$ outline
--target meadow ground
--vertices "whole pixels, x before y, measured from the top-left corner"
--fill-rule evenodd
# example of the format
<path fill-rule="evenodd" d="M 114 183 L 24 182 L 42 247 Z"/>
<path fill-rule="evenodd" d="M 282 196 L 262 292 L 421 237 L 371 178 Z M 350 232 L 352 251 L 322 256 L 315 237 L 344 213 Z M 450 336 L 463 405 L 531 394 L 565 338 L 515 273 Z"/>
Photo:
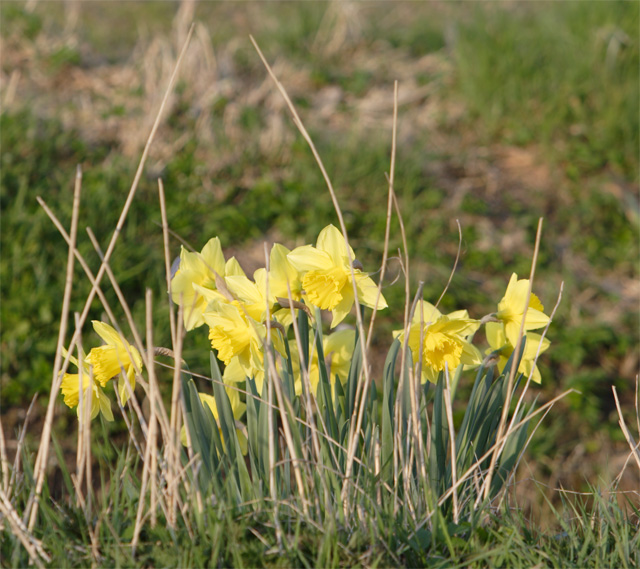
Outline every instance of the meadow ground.
<path fill-rule="evenodd" d="M 174 256 L 184 241 L 198 251 L 211 236 L 219 236 L 228 255 L 235 254 L 249 274 L 262 263 L 265 240 L 292 246 L 310 242 L 335 216 L 322 176 L 248 37 L 252 34 L 288 92 L 318 148 L 338 194 L 352 244 L 366 268 L 378 266 L 382 253 L 392 129 L 393 81 L 399 81 L 399 112 L 395 188 L 406 227 L 413 284 L 424 280 L 425 298 L 437 298 L 444 288 L 456 256 L 459 220 L 462 230 L 462 257 L 442 305 L 447 312 L 465 306 L 475 317 L 492 312 L 511 272 L 528 275 L 538 218 L 545 218 L 535 288 L 546 307 L 552 307 L 562 281 L 565 293 L 549 333 L 552 345 L 539 362 L 543 382 L 534 392 L 545 403 L 569 388 L 577 390 L 554 406 L 533 439 L 514 486 L 517 503 L 541 526 L 558 524 L 550 506 L 562 504 L 559 487 L 578 492 L 600 489 L 621 491 L 638 491 L 640 472 L 632 464 L 624 468 L 630 450 L 620 430 L 611 387 L 616 386 L 629 424 L 634 424 L 635 378 L 640 366 L 639 307 L 638 97 L 638 5 L 634 3 L 315 3 L 86 3 L 26 2 L 0 5 L 2 53 L 1 175 L 2 424 L 11 454 L 31 396 L 42 393 L 31 418 L 33 433 L 43 421 L 60 315 L 67 247 L 34 198 L 40 196 L 68 225 L 76 166 L 83 169 L 81 227 L 89 226 L 104 245 L 110 238 L 167 83 L 192 21 L 194 34 L 111 265 L 139 325 L 144 328 L 144 290 L 150 286 L 158 300 L 166 295 L 157 178 L 164 180 Z M 373 341 L 374 369 L 382 367 L 397 320 L 381 312 Z M 183 351 L 192 368 L 208 370 L 208 339 L 193 337 Z M 405 302 L 398 263 L 391 260 L 383 289 L 390 305 Z M 157 345 L 170 345 L 165 304 L 155 303 L 154 330 Z M 56 433 L 75 429 L 76 416 L 60 404 L 56 417 Z M 78 311 L 91 285 L 77 278 L 71 308 Z M 82 230 L 78 248 L 90 258 L 93 248 Z M 63 455 L 75 458 L 75 441 L 61 440 Z M 398 223 L 393 222 L 390 250 L 401 246 Z M 90 317 L 100 319 L 102 309 L 96 305 Z M 453 413 L 458 421 L 466 409 L 460 405 Z"/>

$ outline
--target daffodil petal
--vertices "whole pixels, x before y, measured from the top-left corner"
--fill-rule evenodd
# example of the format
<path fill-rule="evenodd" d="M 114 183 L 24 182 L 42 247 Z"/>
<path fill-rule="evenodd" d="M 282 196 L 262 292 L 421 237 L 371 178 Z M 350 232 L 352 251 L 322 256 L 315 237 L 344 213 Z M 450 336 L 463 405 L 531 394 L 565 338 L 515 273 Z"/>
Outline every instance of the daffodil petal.
<path fill-rule="evenodd" d="M 225 266 L 225 262 L 219 238 L 215 237 L 208 241 L 203 248 L 200 255 L 201 262 L 205 264 L 210 271 L 222 274 Z"/>
<path fill-rule="evenodd" d="M 92 320 L 93 327 L 96 332 L 107 344 L 111 345 L 115 345 L 122 344 L 123 341 L 122 338 L 114 328 L 103 322 Z"/>
<path fill-rule="evenodd" d="M 226 276 L 246 276 L 244 271 L 235 257 L 231 257 L 226 263 L 224 267 L 224 274 Z M 220 273 L 222 277 L 224 275 Z"/>
<path fill-rule="evenodd" d="M 356 283 L 358 295 L 358 301 L 368 307 L 373 308 L 376 306 L 376 298 L 378 301 L 377 306 L 378 311 L 388 307 L 388 305 L 384 297 L 381 293 L 379 299 L 378 298 L 378 285 L 369 277 L 365 275 L 356 273 Z"/>
<path fill-rule="evenodd" d="M 349 257 L 347 253 L 347 248 L 343 234 L 334 225 L 330 224 L 322 230 L 317 240 L 317 248 L 327 253 L 331 258 L 334 264 L 339 265 L 349 265 Z M 349 250 L 351 257 L 351 261 L 355 260 L 355 255 L 353 249 L 349 246 Z"/>
<path fill-rule="evenodd" d="M 333 264 L 329 254 L 314 247 L 309 245 L 305 245 L 297 248 L 291 251 L 287 256 L 289 260 L 296 269 L 300 271 L 320 270 L 324 270 Z"/>
<path fill-rule="evenodd" d="M 545 326 L 549 321 L 549 316 L 538 310 L 534 308 L 529 307 L 526 314 L 525 323 L 525 330 L 531 330 L 540 328 Z"/>
<path fill-rule="evenodd" d="M 341 300 L 332 310 L 333 319 L 332 319 L 331 328 L 335 328 L 349 313 L 354 303 L 354 295 L 350 282 L 347 285 L 343 287 L 342 294 L 343 295 Z"/>

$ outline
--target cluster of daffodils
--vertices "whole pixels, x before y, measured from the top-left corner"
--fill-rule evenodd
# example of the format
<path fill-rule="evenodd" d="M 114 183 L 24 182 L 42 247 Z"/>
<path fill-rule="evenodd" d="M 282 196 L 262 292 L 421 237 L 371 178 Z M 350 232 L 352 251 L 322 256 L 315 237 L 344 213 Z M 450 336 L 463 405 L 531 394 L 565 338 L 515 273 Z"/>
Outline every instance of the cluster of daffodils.
<path fill-rule="evenodd" d="M 355 253 L 347 244 L 343 235 L 335 226 L 329 225 L 319 235 L 316 246 L 306 245 L 291 251 L 282 245 L 274 244 L 270 252 L 269 269 L 261 268 L 254 272 L 252 280 L 247 277 L 235 258 L 225 261 L 218 237 L 211 239 L 199 253 L 182 249 L 179 267 L 171 282 L 172 300 L 182 307 L 185 329 L 190 330 L 206 324 L 209 328 L 209 339 L 219 358 L 225 365 L 223 378 L 226 383 L 239 383 L 249 377 L 255 379 L 257 390 L 261 392 L 265 374 L 264 348 L 268 321 L 273 326 L 271 338 L 274 351 L 285 358 L 286 352 L 283 342 L 296 310 L 314 307 L 332 312 L 332 329 L 342 322 L 352 309 L 357 291 L 358 302 L 368 307 L 386 308 L 387 304 L 374 282 L 355 260 Z M 346 379 L 353 347 L 355 332 L 342 329 L 324 337 L 324 354 L 330 362 L 330 378 Z M 319 374 L 317 358 L 309 362 L 309 377 L 312 390 L 317 386 Z M 292 343 L 291 356 L 294 367 L 300 364 L 296 346 Z M 299 374 L 296 390 L 302 390 Z"/>
<path fill-rule="evenodd" d="M 414 357 L 419 360 L 422 382 L 436 382 L 440 373 L 446 369 L 452 372 L 460 366 L 473 367 L 482 363 L 483 355 L 471 342 L 482 321 L 469 318 L 468 310 L 459 310 L 444 316 L 435 306 L 424 300 L 419 303 L 408 332 L 408 344 Z M 489 346 L 484 355 L 495 357 L 499 372 L 503 371 L 518 342 L 521 328 L 525 332 L 524 350 L 517 371 L 539 384 L 542 377 L 536 365 L 538 355 L 547 349 L 550 343 L 547 339 L 529 331 L 545 327 L 549 321 L 542 304 L 535 294 L 531 293 L 526 314 L 524 309 L 529 289 L 529 279 L 520 279 L 513 273 L 504 296 L 500 302 L 496 313 L 485 317 L 486 325 L 485 332 Z M 405 330 L 394 331 L 394 336 L 405 341 Z"/>
<path fill-rule="evenodd" d="M 250 377 L 261 394 L 265 376 L 267 339 L 273 351 L 276 371 L 293 370 L 296 394 L 302 393 L 302 381 L 308 381 L 309 391 L 315 396 L 323 365 L 331 382 L 347 380 L 355 342 L 355 330 L 336 328 L 352 310 L 355 302 L 380 311 L 388 306 L 377 285 L 363 269 L 341 232 L 331 224 L 320 233 L 315 246 L 307 245 L 290 250 L 275 243 L 270 252 L 268 268 L 258 269 L 249 279 L 235 258 L 225 259 L 219 239 L 213 237 L 200 252 L 181 251 L 180 260 L 171 282 L 171 298 L 180 308 L 185 328 L 191 330 L 206 326 L 211 346 L 224 366 L 223 377 L 234 415 L 238 421 L 245 413 L 241 383 Z M 549 340 L 530 331 L 546 327 L 549 320 L 538 297 L 531 293 L 525 313 L 530 282 L 513 274 L 496 312 L 479 320 L 471 318 L 465 309 L 445 314 L 426 300 L 419 301 L 409 326 L 394 333 L 394 337 L 408 346 L 423 382 L 436 382 L 442 372 L 452 372 L 462 365 L 466 370 L 491 361 L 501 373 L 518 344 L 520 333 L 524 333 L 524 348 L 517 371 L 539 383 L 540 373 L 536 366 L 537 356 L 548 348 Z M 80 367 L 80 374 L 64 374 L 61 387 L 65 403 L 71 407 L 78 406 L 80 391 L 88 393 L 91 386 L 91 418 L 101 412 L 108 420 L 112 420 L 111 405 L 102 388 L 117 376 L 120 400 L 125 403 L 135 386 L 135 374 L 142 364 L 141 355 L 112 328 L 104 323 L 94 322 L 94 328 L 107 344 L 91 350 L 79 365 L 75 357 L 70 360 Z M 309 346 L 304 378 L 297 343 L 288 340 L 293 320 L 300 309 L 312 316 L 312 309 L 330 312 L 332 333 L 323 335 L 324 362 L 320 362 L 314 345 Z M 489 347 L 484 354 L 471 342 L 483 322 Z M 218 412 L 214 398 L 202 392 L 200 398 L 218 420 Z M 312 326 L 322 326 L 321 322 L 313 320 Z"/>

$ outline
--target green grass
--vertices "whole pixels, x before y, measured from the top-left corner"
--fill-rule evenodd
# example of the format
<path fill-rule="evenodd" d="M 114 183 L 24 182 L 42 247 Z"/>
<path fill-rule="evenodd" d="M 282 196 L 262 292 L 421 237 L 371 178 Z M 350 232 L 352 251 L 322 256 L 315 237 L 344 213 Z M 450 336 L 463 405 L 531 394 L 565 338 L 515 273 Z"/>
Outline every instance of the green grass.
<path fill-rule="evenodd" d="M 140 477 L 125 449 L 116 450 L 118 460 L 101 462 L 100 477 L 113 481 L 105 492 L 96 494 L 97 516 L 88 520 L 85 511 L 70 497 L 49 497 L 46 487 L 35 535 L 52 558 L 46 567 L 82 567 L 94 564 L 113 567 L 191 567 L 214 566 L 254 567 L 387 567 L 529 567 L 539 565 L 554 567 L 636 567 L 640 548 L 640 529 L 637 509 L 618 505 L 615 499 L 602 497 L 594 488 L 582 498 L 564 494 L 562 509 L 555 512 L 553 526 L 543 532 L 517 512 L 506 509 L 496 512 L 481 523 L 439 524 L 434 531 L 412 532 L 401 517 L 385 511 L 365 511 L 358 531 L 350 531 L 337 520 L 328 520 L 324 526 L 316 527 L 282 505 L 277 515 L 283 536 L 279 541 L 274 523 L 276 513 L 266 502 L 258 514 L 251 506 L 209 505 L 200 513 L 194 503 L 171 529 L 161 515 L 156 526 L 145 525 L 135 552 L 130 545 L 140 491 Z M 3 567 L 21 567 L 29 564 L 29 558 L 15 536 L 5 528 L 0 541 L 0 555 Z M 30 469 L 25 467 L 24 478 L 19 478 L 12 500 L 14 507 L 21 508 L 28 499 Z M 31 464 L 31 454 L 25 453 L 25 465 Z M 97 558 L 93 555 L 92 540 L 96 543 Z M 67 486 L 68 496 L 73 496 L 72 487 Z"/>
<path fill-rule="evenodd" d="M 533 143 L 544 143 L 549 158 L 564 165 L 568 174 L 576 179 L 609 168 L 622 176 L 638 181 L 638 117 L 636 101 L 639 95 L 638 72 L 638 37 L 639 9 L 637 4 L 628 2 L 594 2 L 584 5 L 579 2 L 564 2 L 556 4 L 534 5 L 519 4 L 507 9 L 489 10 L 482 4 L 473 6 L 473 20 L 460 26 L 455 50 L 459 87 L 481 131 L 491 138 L 522 145 Z"/>

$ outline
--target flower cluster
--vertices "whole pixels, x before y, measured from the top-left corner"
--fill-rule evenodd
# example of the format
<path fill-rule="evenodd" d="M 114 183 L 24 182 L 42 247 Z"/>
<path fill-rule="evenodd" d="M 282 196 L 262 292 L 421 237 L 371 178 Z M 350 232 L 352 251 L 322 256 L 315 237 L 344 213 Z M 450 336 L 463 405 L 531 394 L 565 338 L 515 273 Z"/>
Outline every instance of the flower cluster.
<path fill-rule="evenodd" d="M 185 327 L 191 329 L 206 324 L 209 328 L 209 340 L 225 367 L 223 378 L 226 383 L 238 383 L 249 377 L 256 381 L 257 389 L 261 391 L 265 373 L 264 348 L 267 332 L 267 318 L 286 331 L 292 321 L 292 311 L 303 305 L 331 311 L 333 329 L 351 312 L 357 296 L 359 303 L 369 307 L 386 308 L 387 304 L 373 280 L 359 267 L 353 250 L 348 246 L 342 233 L 332 224 L 320 232 L 316 246 L 305 245 L 291 251 L 280 244 L 274 244 L 270 252 L 269 269 L 261 268 L 254 272 L 252 280 L 248 278 L 234 258 L 225 261 L 218 238 L 211 239 L 200 253 L 191 253 L 182 248 L 179 266 L 171 284 L 171 298 L 182 307 Z M 354 332 L 336 332 L 326 338 L 325 355 L 332 365 L 330 376 L 346 379 L 344 368 L 348 364 L 354 340 Z M 285 357 L 284 336 L 274 328 L 271 338 L 275 352 Z M 318 380 L 317 362 L 311 361 L 309 367 L 310 382 L 314 391 Z M 291 350 L 294 363 L 300 360 L 294 345 Z M 296 390 L 302 389 L 299 381 Z"/>
<path fill-rule="evenodd" d="M 246 378 L 253 380 L 258 393 L 262 393 L 267 364 L 265 354 L 272 348 L 276 373 L 291 372 L 296 395 L 302 394 L 305 381 L 311 393 L 316 396 L 321 376 L 333 383 L 337 380 L 344 384 L 349 375 L 355 341 L 354 329 L 338 329 L 321 337 L 324 361 L 320 361 L 313 335 L 305 348 L 310 360 L 302 365 L 298 342 L 289 331 L 297 310 L 303 310 L 311 315 L 312 309 L 331 312 L 331 328 L 335 329 L 352 310 L 356 302 L 369 308 L 384 309 L 387 303 L 378 286 L 363 269 L 342 233 L 331 224 L 320 233 L 315 246 L 306 245 L 290 250 L 280 244 L 274 244 L 270 252 L 268 268 L 257 269 L 250 279 L 235 258 L 225 259 L 219 239 L 212 238 L 200 252 L 181 251 L 180 261 L 171 282 L 170 296 L 181 310 L 185 328 L 191 330 L 206 325 L 211 346 L 225 367 L 223 375 L 234 416 L 238 421 L 247 409 L 239 394 Z M 549 319 L 538 297 L 529 293 L 529 281 L 513 274 L 495 312 L 480 320 L 472 319 L 466 309 L 445 314 L 425 299 L 419 302 L 407 327 L 392 334 L 407 345 L 422 382 L 437 382 L 442 373 L 493 364 L 502 372 L 518 344 L 521 332 L 523 349 L 517 371 L 540 383 L 540 373 L 536 366 L 537 356 L 549 347 L 549 340 L 531 331 L 547 326 Z M 135 387 L 135 372 L 143 367 L 141 355 L 111 327 L 101 322 L 93 322 L 94 328 L 106 344 L 93 349 L 79 362 L 71 356 L 70 361 L 80 368 L 78 374 L 65 374 L 62 380 L 63 401 L 70 407 L 78 407 L 81 391 L 91 394 L 91 418 L 101 412 L 108 421 L 113 419 L 110 402 L 103 389 L 110 380 L 117 377 L 120 400 L 125 403 Z M 483 354 L 472 342 L 483 322 L 489 348 Z M 200 398 L 218 421 L 218 412 L 213 396 L 201 393 Z M 321 327 L 322 323 L 312 318 L 312 327 Z"/>
<path fill-rule="evenodd" d="M 474 367 L 481 363 L 483 358 L 479 350 L 470 342 L 482 322 L 470 318 L 467 310 L 460 310 L 444 315 L 429 302 L 422 300 L 414 314 L 408 333 L 408 345 L 420 364 L 422 384 L 427 381 L 436 382 L 440 373 L 447 369 L 452 372 L 461 365 Z M 537 296 L 531 294 L 526 315 L 524 309 L 529 287 L 529 279 L 519 279 L 514 272 L 510 280 L 505 295 L 498 305 L 498 311 L 490 317 L 485 330 L 490 347 L 485 354 L 497 356 L 498 371 L 502 372 L 518 341 L 521 326 L 525 332 L 525 345 L 518 371 L 540 383 L 540 373 L 535 364 L 538 355 L 549 347 L 549 340 L 529 331 L 547 326 L 549 318 L 544 312 L 544 308 Z M 393 335 L 401 341 L 405 341 L 405 330 L 397 330 Z"/>
<path fill-rule="evenodd" d="M 112 379 L 118 377 L 118 392 L 122 405 L 126 402 L 135 387 L 135 378 L 136 370 L 142 369 L 142 359 L 137 349 L 124 340 L 116 330 L 103 322 L 93 321 L 93 327 L 97 334 L 104 340 L 105 344 L 92 349 L 86 357 L 81 358 L 81 365 L 74 356 L 69 355 L 69 360 L 79 369 L 79 373 L 75 374 L 65 373 L 62 379 L 61 390 L 65 404 L 71 408 L 78 407 L 78 414 L 80 418 L 80 390 L 85 395 L 91 386 L 91 420 L 100 413 L 109 421 L 113 420 L 110 401 L 103 389 Z M 84 404 L 88 404 L 88 399 L 83 399 Z M 63 354 L 66 358 L 66 349 Z"/>

